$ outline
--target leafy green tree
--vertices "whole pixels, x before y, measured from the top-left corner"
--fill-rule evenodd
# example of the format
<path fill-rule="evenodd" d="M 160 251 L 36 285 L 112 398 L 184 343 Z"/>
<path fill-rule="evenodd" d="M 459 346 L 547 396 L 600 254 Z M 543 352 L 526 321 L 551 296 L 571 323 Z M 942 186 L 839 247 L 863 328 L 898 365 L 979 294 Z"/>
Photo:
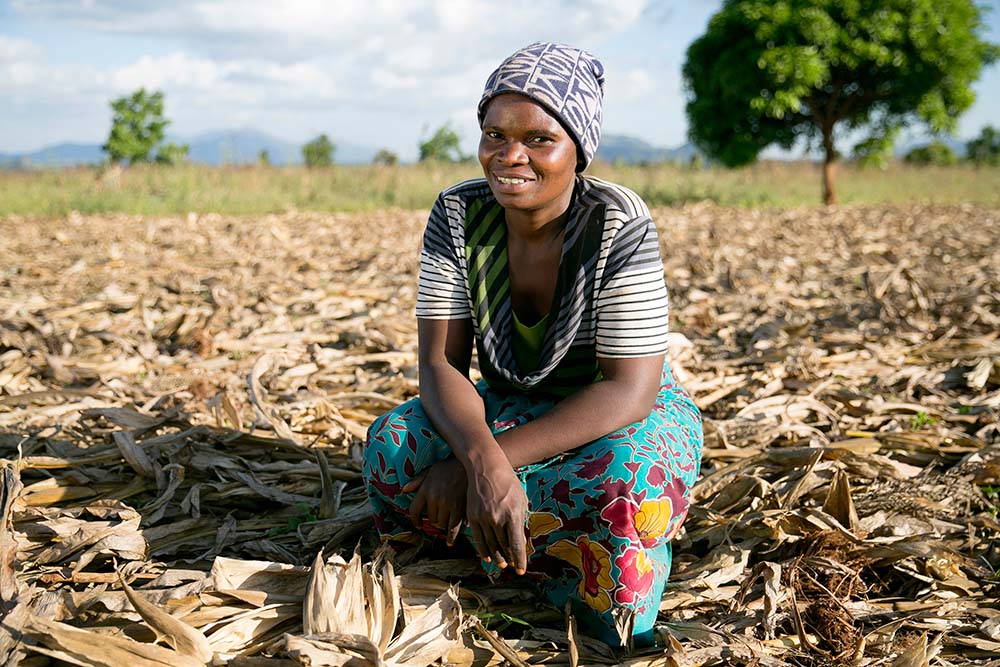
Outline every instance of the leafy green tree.
<path fill-rule="evenodd" d="M 958 159 L 955 153 L 951 147 L 944 143 L 939 141 L 934 141 L 927 145 L 915 148 L 908 152 L 904 158 L 904 161 L 910 164 L 921 166 L 949 166 L 957 163 Z"/>
<path fill-rule="evenodd" d="M 380 149 L 373 158 L 373 164 L 385 166 L 394 166 L 398 164 L 398 158 L 397 154 L 387 149 Z"/>
<path fill-rule="evenodd" d="M 995 166 L 1000 165 L 1000 131 L 990 125 L 986 125 L 981 131 L 979 137 L 967 143 L 966 147 L 968 159 L 979 165 L 990 165 Z"/>
<path fill-rule="evenodd" d="M 461 152 L 459 135 L 452 127 L 450 122 L 446 122 L 427 140 L 419 143 L 419 161 L 461 162 L 470 158 Z"/>
<path fill-rule="evenodd" d="M 326 134 L 321 134 L 316 138 L 305 144 L 302 148 L 303 159 L 307 167 L 313 168 L 332 166 L 335 147 Z"/>
<path fill-rule="evenodd" d="M 687 107 L 692 139 L 703 150 L 729 167 L 752 163 L 763 149 L 774 144 L 789 150 L 801 137 L 823 149 L 823 201 L 836 202 L 834 181 L 835 141 L 842 133 L 866 130 L 872 146 L 917 119 L 937 133 L 955 129 L 957 116 L 975 101 L 971 86 L 984 66 L 1000 56 L 1000 48 L 983 40 L 982 10 L 969 0 L 728 0 L 711 19 L 706 33 L 690 45 L 682 73 L 690 95 Z"/>
<path fill-rule="evenodd" d="M 165 129 L 170 123 L 163 115 L 163 93 L 159 91 L 149 93 L 143 87 L 130 95 L 117 98 L 110 103 L 113 112 L 111 129 L 108 140 L 102 147 L 111 162 L 115 164 L 126 162 L 130 164 L 154 161 L 163 164 L 171 164 L 185 158 L 188 152 L 188 146 L 171 143 L 164 143 Z"/>
<path fill-rule="evenodd" d="M 271 161 L 269 151 L 265 149 L 261 149 L 258 153 L 257 162 L 259 166 L 271 166 Z"/>

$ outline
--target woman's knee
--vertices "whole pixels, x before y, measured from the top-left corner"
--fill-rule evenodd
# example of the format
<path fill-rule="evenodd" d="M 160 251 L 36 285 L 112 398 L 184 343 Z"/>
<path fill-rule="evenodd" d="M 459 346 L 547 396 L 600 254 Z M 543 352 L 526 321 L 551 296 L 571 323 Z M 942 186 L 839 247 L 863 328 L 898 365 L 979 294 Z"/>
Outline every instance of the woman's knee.
<path fill-rule="evenodd" d="M 654 448 L 647 450 L 631 441 L 612 441 L 602 447 L 593 449 L 578 465 L 575 476 L 594 479 L 593 488 L 586 502 L 598 518 L 599 527 L 612 535 L 613 539 L 624 540 L 644 549 L 659 547 L 674 537 L 688 513 L 690 486 Z"/>
<path fill-rule="evenodd" d="M 396 407 L 377 418 L 368 429 L 362 459 L 362 472 L 364 479 L 382 483 L 396 482 L 398 464 L 406 459 L 404 449 L 411 447 L 413 443 L 412 431 L 419 429 L 419 423 L 423 417 L 423 412 L 418 399 L 414 398 Z"/>
<path fill-rule="evenodd" d="M 373 422 L 367 433 L 362 462 L 362 473 L 370 492 L 373 488 L 389 498 L 399 493 L 399 489 L 418 473 L 431 464 L 446 457 L 451 452 L 427 417 L 418 398 L 414 398 L 387 412 Z"/>

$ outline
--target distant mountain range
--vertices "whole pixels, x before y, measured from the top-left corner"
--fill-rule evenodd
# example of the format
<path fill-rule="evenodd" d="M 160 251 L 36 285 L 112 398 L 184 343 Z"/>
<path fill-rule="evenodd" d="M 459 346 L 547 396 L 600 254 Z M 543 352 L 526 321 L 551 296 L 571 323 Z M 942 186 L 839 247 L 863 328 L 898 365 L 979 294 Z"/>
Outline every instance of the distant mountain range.
<path fill-rule="evenodd" d="M 191 138 L 168 137 L 168 141 L 189 145 L 189 157 L 194 162 L 214 165 L 256 163 L 262 151 L 266 151 L 270 162 L 277 165 L 302 163 L 301 145 L 283 140 L 253 129 L 211 131 Z M 61 167 L 102 163 L 106 157 L 99 144 L 61 143 L 28 153 L 16 154 L 0 154 L 0 168 Z M 334 156 L 335 162 L 345 164 L 370 163 L 377 152 L 376 148 L 333 139 L 336 146 Z"/>
<path fill-rule="evenodd" d="M 21 154 L 6 154 L 0 153 L 0 167 L 5 168 L 57 167 L 99 163 L 103 161 L 104 155 L 99 145 L 71 143 L 61 143 L 29 153 Z"/>
<path fill-rule="evenodd" d="M 904 157 L 914 149 L 924 147 L 934 142 L 939 141 L 950 147 L 957 157 L 964 158 L 967 153 L 967 141 L 951 137 L 944 137 L 940 139 L 927 139 L 915 142 L 902 146 L 894 148 L 893 154 L 900 158 Z"/>
<path fill-rule="evenodd" d="M 189 139 L 169 136 L 168 141 L 189 144 L 189 158 L 194 162 L 212 165 L 256 163 L 262 151 L 266 151 L 270 162 L 275 165 L 298 164 L 302 162 L 301 145 L 283 140 L 255 129 L 242 129 L 208 132 Z M 687 163 L 701 153 L 693 144 L 687 143 L 675 148 L 658 147 L 638 138 L 626 135 L 604 134 L 596 158 L 607 162 L 633 164 L 652 162 L 672 162 Z M 99 144 L 61 143 L 32 152 L 19 154 L 0 154 L 0 168 L 64 167 L 77 165 L 100 164 L 106 157 Z M 341 141 L 334 139 L 336 146 L 334 161 L 341 164 L 363 164 L 371 162 L 378 148 Z M 930 142 L 926 140 L 897 148 L 894 152 L 900 158 L 914 148 Z M 960 156 L 965 154 L 965 143 L 957 139 L 944 139 Z"/>
<path fill-rule="evenodd" d="M 189 157 L 193 162 L 213 165 L 257 163 L 261 151 L 266 151 L 270 162 L 275 165 L 298 164 L 302 163 L 301 146 L 253 129 L 211 131 L 192 138 L 168 137 L 169 141 L 189 145 Z M 16 154 L 0 154 L 0 168 L 61 167 L 102 163 L 106 157 L 99 144 L 62 143 L 28 153 Z M 657 147 L 635 137 L 611 134 L 603 137 L 597 155 L 598 159 L 613 162 L 635 163 L 669 161 L 688 162 L 697 151 L 690 143 L 674 149 Z M 332 138 L 336 146 L 334 161 L 341 164 L 370 164 L 378 148 L 340 141 Z"/>
<path fill-rule="evenodd" d="M 666 148 L 654 146 L 643 140 L 625 135 L 604 134 L 601 139 L 596 155 L 597 159 L 612 163 L 621 162 L 628 164 L 633 164 L 649 162 L 673 162 L 688 163 L 695 155 L 699 155 L 700 151 L 691 143 L 686 143 L 676 148 Z"/>

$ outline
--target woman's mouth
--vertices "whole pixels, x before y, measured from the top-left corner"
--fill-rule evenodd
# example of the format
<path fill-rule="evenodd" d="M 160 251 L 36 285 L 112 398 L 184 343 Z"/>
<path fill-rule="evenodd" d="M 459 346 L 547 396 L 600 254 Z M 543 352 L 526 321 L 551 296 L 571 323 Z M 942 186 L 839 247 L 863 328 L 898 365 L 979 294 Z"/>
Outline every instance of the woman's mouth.
<path fill-rule="evenodd" d="M 528 179 L 513 177 L 496 176 L 496 178 L 501 184 L 510 185 L 516 185 L 526 183 Z"/>

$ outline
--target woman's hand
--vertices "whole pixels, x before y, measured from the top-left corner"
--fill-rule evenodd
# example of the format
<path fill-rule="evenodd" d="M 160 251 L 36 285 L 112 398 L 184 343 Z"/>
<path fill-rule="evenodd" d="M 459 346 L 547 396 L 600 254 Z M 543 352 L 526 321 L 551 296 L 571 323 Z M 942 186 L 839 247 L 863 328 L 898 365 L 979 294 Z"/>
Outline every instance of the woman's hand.
<path fill-rule="evenodd" d="M 487 561 L 495 560 L 499 567 L 513 566 L 518 574 L 524 574 L 527 565 L 525 527 L 528 504 L 527 497 L 521 483 L 500 447 L 495 447 L 470 466 L 471 470 L 467 470 L 468 484 L 466 507 L 466 517 L 471 529 L 474 543 L 481 558 Z"/>
<path fill-rule="evenodd" d="M 421 526 L 421 517 L 425 515 L 431 525 L 444 532 L 448 546 L 453 545 L 461 529 L 464 518 L 467 492 L 466 474 L 464 468 L 455 458 L 452 457 L 433 465 L 402 487 L 402 491 L 416 494 L 410 506 L 410 518 L 415 526 Z"/>

